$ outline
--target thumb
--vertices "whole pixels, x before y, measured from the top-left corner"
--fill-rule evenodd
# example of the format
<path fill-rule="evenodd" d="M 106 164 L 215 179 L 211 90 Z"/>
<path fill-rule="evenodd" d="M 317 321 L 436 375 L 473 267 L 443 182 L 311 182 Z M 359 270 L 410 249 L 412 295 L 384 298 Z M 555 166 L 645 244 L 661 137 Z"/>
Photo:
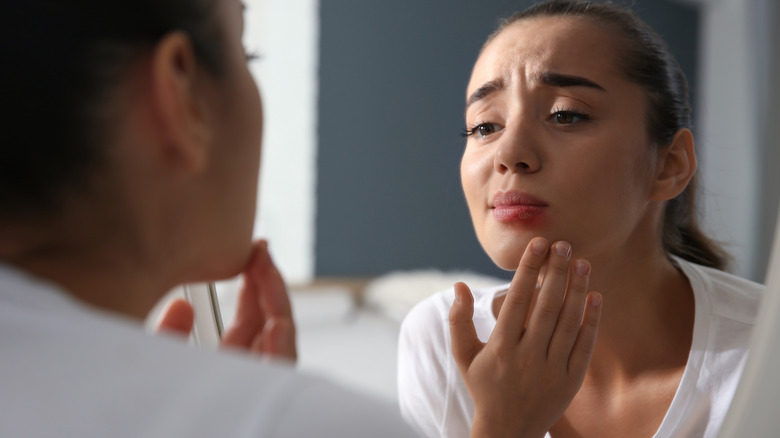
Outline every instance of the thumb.
<path fill-rule="evenodd" d="M 192 330 L 194 323 L 194 311 L 192 305 L 184 299 L 175 299 L 171 301 L 163 312 L 157 324 L 156 332 L 160 333 L 165 332 L 181 335 L 187 337 Z"/>
<path fill-rule="evenodd" d="M 463 282 L 459 282 L 454 285 L 455 299 L 451 307 L 449 315 L 450 329 L 450 334 L 452 342 L 452 349 L 455 360 L 461 370 L 467 369 L 484 345 L 478 338 L 473 321 L 474 304 L 474 300 L 469 288 Z"/>

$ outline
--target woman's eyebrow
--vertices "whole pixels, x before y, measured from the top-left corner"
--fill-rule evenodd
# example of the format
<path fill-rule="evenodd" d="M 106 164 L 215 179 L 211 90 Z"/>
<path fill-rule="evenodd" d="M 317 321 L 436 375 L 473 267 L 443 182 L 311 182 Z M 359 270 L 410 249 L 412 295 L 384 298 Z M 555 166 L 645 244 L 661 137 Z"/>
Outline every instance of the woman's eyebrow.
<path fill-rule="evenodd" d="M 578 76 L 565 75 L 551 72 L 543 72 L 539 77 L 541 83 L 549 86 L 562 88 L 567 87 L 581 86 L 596 89 L 602 91 L 606 91 L 602 86 L 586 78 Z"/>
<path fill-rule="evenodd" d="M 495 92 L 503 89 L 504 85 L 503 81 L 499 80 L 492 80 L 485 83 L 476 90 L 467 98 L 466 105 L 466 109 L 475 102 L 480 100 L 486 97 Z"/>

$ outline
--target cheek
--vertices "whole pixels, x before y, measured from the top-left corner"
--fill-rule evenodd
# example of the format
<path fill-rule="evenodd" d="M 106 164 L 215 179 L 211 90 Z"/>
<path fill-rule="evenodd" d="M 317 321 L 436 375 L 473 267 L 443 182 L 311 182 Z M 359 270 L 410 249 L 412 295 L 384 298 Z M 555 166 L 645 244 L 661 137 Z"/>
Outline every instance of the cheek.
<path fill-rule="evenodd" d="M 260 142 L 263 130 L 263 110 L 262 101 L 258 87 L 248 69 L 245 66 L 241 75 L 241 85 L 238 89 L 234 99 L 239 103 L 236 107 L 236 110 L 241 112 L 233 115 L 240 126 L 235 126 L 236 132 L 240 132 L 244 138 L 242 139 L 259 159 L 260 147 Z"/>
<path fill-rule="evenodd" d="M 258 89 L 249 72 L 243 65 L 240 74 L 235 75 L 228 105 L 223 115 L 225 124 L 222 130 L 220 145 L 225 151 L 224 179 L 230 182 L 224 184 L 230 188 L 222 194 L 223 202 L 230 206 L 225 210 L 230 211 L 228 225 L 233 241 L 241 245 L 250 241 L 255 219 L 263 124 L 262 115 L 262 105 Z"/>
<path fill-rule="evenodd" d="M 243 91 L 239 94 L 238 98 L 243 99 L 242 114 L 236 119 L 240 119 L 242 126 L 236 126 L 236 131 L 243 133 L 242 138 L 238 143 L 243 150 L 239 159 L 241 163 L 245 168 L 247 176 L 250 180 L 253 190 L 256 190 L 258 176 L 261 156 L 261 142 L 263 130 L 263 113 L 262 102 L 258 88 L 251 75 L 248 70 L 244 72 L 244 84 Z"/>
<path fill-rule="evenodd" d="M 637 148 L 646 146 L 626 142 L 618 145 L 610 150 L 591 149 L 590 157 L 580 156 L 578 160 L 572 161 L 562 170 L 567 176 L 566 183 L 557 185 L 555 189 L 557 203 L 564 208 L 557 211 L 556 223 L 563 234 L 559 237 L 571 242 L 581 256 L 589 256 L 602 251 L 626 239 L 636 228 L 646 211 L 652 177 L 651 163 L 642 151 Z M 637 147 L 636 154 L 628 154 L 624 151 Z"/>
<path fill-rule="evenodd" d="M 513 269 L 515 265 L 502 259 L 505 252 L 503 248 L 507 243 L 500 232 L 494 229 L 494 225 L 490 219 L 491 211 L 488 207 L 490 195 L 498 188 L 490 186 L 494 176 L 493 157 L 489 149 L 466 149 L 461 162 L 461 181 L 477 239 L 484 250 L 498 266 L 504 269 Z"/>
<path fill-rule="evenodd" d="M 489 183 L 491 166 L 488 162 L 488 157 L 484 154 L 480 154 L 467 148 L 462 157 L 460 169 L 462 187 L 475 228 L 482 222 L 482 216 L 484 213 L 489 191 Z M 477 228 L 477 234 L 481 231 Z"/>

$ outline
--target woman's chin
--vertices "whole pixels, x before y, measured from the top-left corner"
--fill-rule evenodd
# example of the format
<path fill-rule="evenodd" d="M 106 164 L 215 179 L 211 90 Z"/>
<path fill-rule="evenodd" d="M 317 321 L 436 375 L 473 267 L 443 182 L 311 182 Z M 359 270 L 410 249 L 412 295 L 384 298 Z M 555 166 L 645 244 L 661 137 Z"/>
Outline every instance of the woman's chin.
<path fill-rule="evenodd" d="M 187 282 L 191 283 L 220 281 L 233 278 L 241 274 L 244 270 L 248 263 L 252 253 L 252 246 L 249 244 L 241 248 L 228 251 L 216 252 L 208 259 L 199 264 L 200 268 L 192 270 L 194 279 Z"/>
<path fill-rule="evenodd" d="M 530 237 L 526 239 L 513 239 L 510 241 L 503 240 L 500 244 L 492 245 L 492 248 L 483 245 L 492 261 L 500 268 L 509 271 L 516 271 L 522 256 L 531 239 Z"/>

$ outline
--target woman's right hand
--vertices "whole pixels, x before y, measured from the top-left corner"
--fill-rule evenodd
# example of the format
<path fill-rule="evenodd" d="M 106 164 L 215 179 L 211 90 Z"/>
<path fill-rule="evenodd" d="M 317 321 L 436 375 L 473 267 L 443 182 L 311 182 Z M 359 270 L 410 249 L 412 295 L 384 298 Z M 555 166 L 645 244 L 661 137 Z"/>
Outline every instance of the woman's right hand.
<path fill-rule="evenodd" d="M 251 353 L 287 360 L 294 362 L 297 360 L 296 335 L 290 300 L 284 280 L 272 260 L 265 239 L 254 243 L 251 257 L 243 273 L 243 285 L 239 292 L 236 314 L 232 323 L 223 336 L 220 346 L 245 350 Z"/>
<path fill-rule="evenodd" d="M 239 294 L 235 318 L 221 339 L 220 347 L 243 350 L 252 354 L 286 360 L 293 362 L 297 361 L 296 332 L 289 296 L 283 278 L 271 259 L 266 240 L 261 240 L 253 243 L 251 256 L 242 274 L 243 284 Z M 172 301 L 163 313 L 157 328 L 158 332 L 177 333 L 188 337 L 194 325 L 194 314 L 191 304 L 182 298 Z"/>
<path fill-rule="evenodd" d="M 475 414 L 471 437 L 543 437 L 562 415 L 581 386 L 595 345 L 601 311 L 601 294 L 587 292 L 591 265 L 585 260 L 570 261 L 571 247 L 567 242 L 557 242 L 551 247 L 544 238 L 535 238 L 529 244 L 521 259 L 498 316 L 496 325 L 487 343 L 479 341 L 473 322 L 474 299 L 464 283 L 455 284 L 455 300 L 449 313 L 453 355 L 475 405 Z M 545 262 L 547 267 L 538 295 L 536 291 L 540 272 Z"/>

